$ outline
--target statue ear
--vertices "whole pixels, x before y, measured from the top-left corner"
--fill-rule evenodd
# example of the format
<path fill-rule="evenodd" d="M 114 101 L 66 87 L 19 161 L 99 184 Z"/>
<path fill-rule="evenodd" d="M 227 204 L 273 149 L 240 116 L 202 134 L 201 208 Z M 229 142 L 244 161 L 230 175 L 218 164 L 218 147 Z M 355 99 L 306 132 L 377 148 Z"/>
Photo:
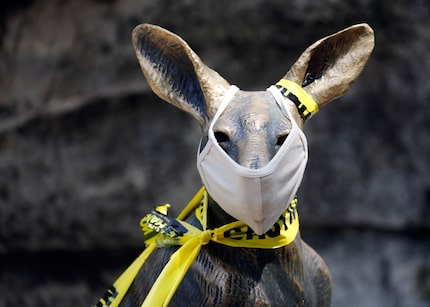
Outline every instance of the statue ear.
<path fill-rule="evenodd" d="M 315 101 L 319 107 L 340 96 L 347 91 L 361 72 L 369 57 L 374 47 L 374 37 L 373 30 L 366 24 L 358 24 L 319 40 L 306 49 L 288 72 L 283 78 L 300 85 Z"/>
<path fill-rule="evenodd" d="M 187 43 L 178 36 L 160 27 L 147 24 L 141 24 L 134 29 L 132 35 L 132 40 L 134 48 L 142 70 L 151 88 L 160 98 L 181 109 L 191 114 L 201 125 L 205 125 L 210 117 L 214 115 L 224 94 L 230 86 L 229 83 L 213 70 L 206 66 L 187 44 Z"/>

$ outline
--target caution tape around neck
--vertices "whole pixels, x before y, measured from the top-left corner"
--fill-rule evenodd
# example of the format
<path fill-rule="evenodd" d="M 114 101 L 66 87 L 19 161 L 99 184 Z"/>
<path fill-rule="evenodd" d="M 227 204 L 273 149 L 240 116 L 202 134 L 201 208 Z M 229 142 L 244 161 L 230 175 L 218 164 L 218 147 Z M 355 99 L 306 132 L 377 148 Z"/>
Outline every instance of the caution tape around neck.
<path fill-rule="evenodd" d="M 145 238 L 146 248 L 139 256 L 121 275 L 95 306 L 100 307 L 115 307 L 119 305 L 145 261 L 156 248 L 165 248 L 173 246 L 180 246 L 178 250 L 171 255 L 170 259 L 158 277 L 141 306 L 167 306 L 187 271 L 198 255 L 202 246 L 212 241 L 221 244 L 234 247 L 273 249 L 288 245 L 296 238 L 299 228 L 299 222 L 297 210 L 297 198 L 293 199 L 287 209 L 271 229 L 263 235 L 257 236 L 247 225 L 239 221 L 233 222 L 214 229 L 207 229 L 207 217 L 208 195 L 203 186 L 176 219 L 167 216 L 168 205 L 159 206 L 151 213 L 145 216 L 140 222 Z M 194 210 L 201 225 L 200 229 L 184 221 Z"/>
<path fill-rule="evenodd" d="M 302 118 L 306 119 L 318 112 L 319 108 L 318 104 L 314 101 L 312 97 L 299 85 L 289 80 L 285 79 L 282 79 L 274 85 L 281 91 L 282 95 L 291 100 L 296 106 Z"/>

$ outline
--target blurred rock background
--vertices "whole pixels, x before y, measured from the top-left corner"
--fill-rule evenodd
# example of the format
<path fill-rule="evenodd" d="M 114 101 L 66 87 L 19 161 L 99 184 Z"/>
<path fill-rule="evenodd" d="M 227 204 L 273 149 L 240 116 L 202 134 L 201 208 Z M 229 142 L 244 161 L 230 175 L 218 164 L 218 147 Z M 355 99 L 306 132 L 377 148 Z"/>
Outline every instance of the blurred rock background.
<path fill-rule="evenodd" d="M 195 152 L 199 139 L 199 127 L 188 115 L 159 100 L 149 89 L 141 73 L 130 42 L 130 33 L 137 24 L 146 22 L 158 24 L 182 36 L 206 63 L 232 83 L 249 90 L 263 89 L 283 76 L 303 50 L 316 40 L 356 23 L 367 22 L 375 29 L 376 48 L 365 70 L 348 93 L 323 109 L 305 126 L 310 148 L 310 160 L 299 196 L 303 238 L 321 254 L 330 268 L 334 283 L 333 306 L 430 306 L 430 85 L 430 3 L 422 0 L 395 0 L 391 1 L 349 0 L 314 1 L 306 0 L 171 1 L 165 0 L 64 0 L 15 0 L 0 3 L 0 306 L 91 306 L 143 248 L 139 220 L 155 204 L 171 202 L 176 214 L 201 186 L 195 165 Z"/>

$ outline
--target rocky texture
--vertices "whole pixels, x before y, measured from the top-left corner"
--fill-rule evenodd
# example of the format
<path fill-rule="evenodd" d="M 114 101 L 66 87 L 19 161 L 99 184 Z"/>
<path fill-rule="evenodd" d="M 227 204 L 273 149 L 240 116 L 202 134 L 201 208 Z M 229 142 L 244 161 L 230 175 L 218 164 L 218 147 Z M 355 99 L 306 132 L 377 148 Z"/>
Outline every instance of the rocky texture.
<path fill-rule="evenodd" d="M 320 230 L 302 233 L 304 238 L 309 238 L 309 243 L 324 257 L 327 264 L 330 269 L 333 281 L 333 306 L 369 307 L 390 306 L 428 306 L 430 298 L 430 275 L 428 255 L 428 232 L 424 234 L 414 233 L 402 233 L 382 231 L 374 231 L 366 229 L 347 229 L 343 228 L 321 233 Z"/>
<path fill-rule="evenodd" d="M 327 261 L 334 279 L 334 306 L 428 306 L 430 300 L 430 243 L 430 194 L 429 89 L 426 84 L 430 71 L 429 48 L 430 5 L 423 1 L 331 1 L 327 3 L 311 1 L 166 1 L 26 1 L 0 4 L 0 221 L 0 306 L 61 306 L 91 305 L 143 246 L 138 221 L 154 204 L 168 201 L 174 204 L 174 215 L 201 185 L 194 164 L 200 129 L 189 116 L 158 100 L 145 83 L 132 50 L 130 34 L 134 26 L 142 22 L 159 24 L 181 35 L 209 66 L 213 67 L 232 83 L 246 89 L 263 89 L 280 78 L 305 48 L 315 40 L 355 23 L 367 21 L 376 31 L 376 48 L 361 76 L 345 96 L 323 108 L 305 128 L 310 147 L 310 160 L 300 194 L 300 207 L 303 236 Z"/>

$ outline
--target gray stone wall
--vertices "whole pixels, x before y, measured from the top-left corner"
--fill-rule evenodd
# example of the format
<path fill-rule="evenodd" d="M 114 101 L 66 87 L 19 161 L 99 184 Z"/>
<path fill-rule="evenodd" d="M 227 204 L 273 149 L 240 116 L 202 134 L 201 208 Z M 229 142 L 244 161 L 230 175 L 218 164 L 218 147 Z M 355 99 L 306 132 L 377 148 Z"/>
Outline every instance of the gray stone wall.
<path fill-rule="evenodd" d="M 0 306 L 90 306 L 144 247 L 138 221 L 155 204 L 170 202 L 176 214 L 201 186 L 195 166 L 195 152 L 199 139 L 199 128 L 192 118 L 158 99 L 149 89 L 141 73 L 130 42 L 130 33 L 137 24 L 144 22 L 159 24 L 183 37 L 206 63 L 232 83 L 246 89 L 263 89 L 280 78 L 305 48 L 317 39 L 359 22 L 368 22 L 375 30 L 376 48 L 365 70 L 348 93 L 321 110 L 305 127 L 310 149 L 310 160 L 299 195 L 302 235 L 325 259 L 332 273 L 334 285 L 333 306 L 428 306 L 430 302 L 430 123 L 430 89 L 428 82 L 430 71 L 430 4 L 424 1 L 329 1 L 275 0 L 159 1 L 115 0 L 36 1 L 2 1 L 0 7 Z"/>

